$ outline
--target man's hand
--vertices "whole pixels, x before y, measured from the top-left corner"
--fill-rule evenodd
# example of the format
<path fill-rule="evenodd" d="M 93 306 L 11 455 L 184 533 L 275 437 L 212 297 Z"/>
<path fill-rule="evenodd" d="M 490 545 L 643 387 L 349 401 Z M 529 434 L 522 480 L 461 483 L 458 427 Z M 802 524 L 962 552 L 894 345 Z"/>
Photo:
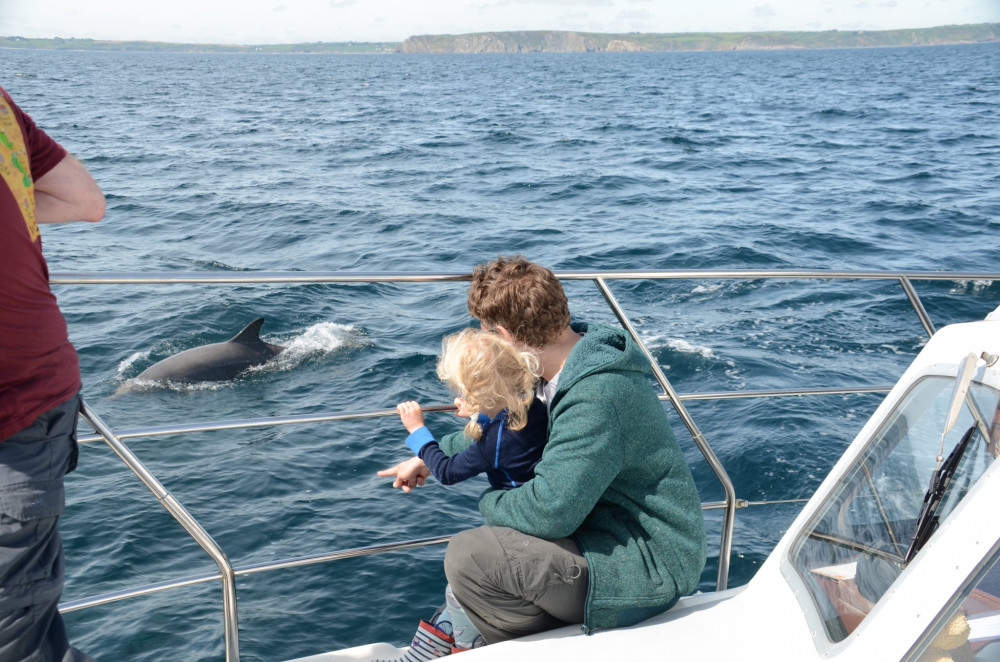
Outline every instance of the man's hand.
<path fill-rule="evenodd" d="M 394 467 L 378 471 L 377 475 L 383 477 L 394 476 L 393 488 L 399 488 L 408 493 L 416 487 L 424 485 L 427 477 L 431 476 L 431 471 L 420 458 L 416 456 L 408 460 L 401 462 Z"/>
<path fill-rule="evenodd" d="M 416 430 L 425 425 L 422 411 L 420 405 L 414 401 L 407 401 L 397 405 L 397 412 L 400 416 L 402 423 L 408 432 L 412 433 Z"/>

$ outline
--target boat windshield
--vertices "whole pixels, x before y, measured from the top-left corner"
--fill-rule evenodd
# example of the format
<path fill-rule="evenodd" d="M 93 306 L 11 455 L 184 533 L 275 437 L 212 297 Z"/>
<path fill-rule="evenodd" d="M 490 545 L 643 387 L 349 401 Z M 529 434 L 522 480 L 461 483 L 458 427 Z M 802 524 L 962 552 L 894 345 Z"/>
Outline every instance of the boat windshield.
<path fill-rule="evenodd" d="M 971 577 L 969 582 L 956 596 L 919 641 L 918 646 L 904 659 L 908 662 L 940 662 L 944 660 L 965 660 L 971 662 L 995 662 L 1000 659 L 1000 552 L 995 551 L 981 572 Z"/>
<path fill-rule="evenodd" d="M 942 442 L 942 433 L 952 400 L 955 380 L 942 377 L 928 377 L 917 382 L 874 436 L 859 460 L 844 476 L 826 504 L 793 545 L 790 559 L 817 607 L 831 641 L 839 642 L 852 633 L 899 575 L 912 544 L 916 555 L 923 541 L 913 545 L 918 519 L 927 520 L 929 500 L 933 504 L 929 535 L 950 514 L 998 455 L 997 443 L 1000 438 L 1000 390 L 973 381 L 956 422 Z M 942 463 L 946 468 L 949 454 L 956 460 L 949 481 L 934 480 Z"/>

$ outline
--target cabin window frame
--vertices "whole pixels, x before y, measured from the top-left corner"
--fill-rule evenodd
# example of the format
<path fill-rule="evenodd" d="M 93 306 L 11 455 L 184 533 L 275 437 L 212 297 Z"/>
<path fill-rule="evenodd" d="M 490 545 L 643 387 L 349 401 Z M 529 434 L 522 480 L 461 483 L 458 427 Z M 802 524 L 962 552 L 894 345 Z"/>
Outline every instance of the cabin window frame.
<path fill-rule="evenodd" d="M 913 526 L 884 540 L 875 535 L 869 550 L 866 541 L 829 535 L 831 522 L 855 533 L 869 525 L 849 518 L 875 514 L 889 522 L 887 511 L 914 513 L 919 511 L 938 450 L 944 418 L 941 411 L 949 400 L 955 378 L 932 373 L 917 379 L 888 412 L 855 459 L 839 475 L 836 484 L 793 541 L 781 562 L 783 574 L 800 602 L 817 647 L 829 653 L 847 645 L 852 635 L 866 625 L 903 571 L 902 556 L 909 545 Z M 980 424 L 938 511 L 943 524 L 994 463 L 996 456 L 989 457 Z M 987 375 L 984 380 L 974 380 L 969 390 L 978 403 L 987 405 L 984 415 L 994 426 L 986 433 L 1000 437 L 1000 422 L 994 419 L 994 411 L 1000 409 L 1000 387 Z M 944 457 L 977 419 L 966 404 L 956 424 L 945 440 Z M 886 494 L 895 501 L 887 507 L 877 490 L 881 479 L 891 490 L 893 482 L 906 481 L 906 495 Z M 883 575 L 869 601 L 858 587 L 861 583 L 871 592 L 872 581 L 857 576 L 864 558 L 866 576 Z M 917 473 L 902 479 L 896 474 L 880 475 L 888 467 L 903 467 L 908 461 Z M 866 490 L 872 492 L 862 508 L 850 508 Z M 817 563 L 814 555 L 830 554 L 830 563 Z M 886 543 L 891 543 L 890 553 L 884 556 Z M 877 564 L 868 563 L 869 557 L 879 560 Z M 846 562 L 836 564 L 838 554 Z"/>

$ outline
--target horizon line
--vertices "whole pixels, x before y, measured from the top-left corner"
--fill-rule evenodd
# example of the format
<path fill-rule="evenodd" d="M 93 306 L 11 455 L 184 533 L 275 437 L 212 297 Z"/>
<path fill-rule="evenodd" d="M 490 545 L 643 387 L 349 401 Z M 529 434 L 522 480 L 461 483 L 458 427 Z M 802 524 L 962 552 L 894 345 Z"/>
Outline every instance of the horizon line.
<path fill-rule="evenodd" d="M 483 34 L 558 32 L 599 35 L 716 35 L 755 34 L 816 33 L 842 32 L 853 33 L 869 33 L 924 30 L 931 30 L 943 28 L 1000 25 L 1000 22 L 944 24 L 919 28 L 851 29 L 834 28 L 819 30 L 756 30 L 710 31 L 648 32 L 637 31 L 621 32 L 602 32 L 586 30 L 558 29 L 481 30 L 457 33 L 434 33 L 412 34 L 401 40 L 356 39 L 323 41 L 325 40 L 240 43 L 228 42 L 169 41 L 155 39 L 137 39 L 133 38 L 113 39 L 86 37 L 45 37 L 17 35 L 7 35 L 0 38 L 9 40 L 84 41 L 112 43 L 140 43 L 203 46 L 247 47 L 266 46 L 291 46 L 303 44 L 400 44 L 411 38 L 424 37 L 456 37 Z"/>

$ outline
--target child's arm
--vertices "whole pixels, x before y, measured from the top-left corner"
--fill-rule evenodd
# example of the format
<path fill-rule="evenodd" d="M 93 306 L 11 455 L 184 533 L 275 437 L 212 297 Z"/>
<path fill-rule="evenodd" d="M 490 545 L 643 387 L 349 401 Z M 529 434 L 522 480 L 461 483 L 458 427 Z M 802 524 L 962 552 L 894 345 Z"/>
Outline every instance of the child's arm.
<path fill-rule="evenodd" d="M 437 480 L 446 486 L 458 483 L 483 473 L 490 468 L 490 463 L 484 455 L 480 446 L 475 444 L 459 454 L 449 457 L 441 450 L 437 441 L 433 440 L 425 444 L 417 452 L 419 457 L 426 465 Z"/>
<path fill-rule="evenodd" d="M 478 447 L 469 448 L 450 458 L 442 452 L 432 433 L 426 428 L 420 405 L 413 400 L 397 404 L 397 410 L 404 426 L 410 434 L 406 440 L 406 444 L 417 456 L 421 458 L 437 480 L 446 485 L 458 483 L 486 471 L 491 466 Z"/>

